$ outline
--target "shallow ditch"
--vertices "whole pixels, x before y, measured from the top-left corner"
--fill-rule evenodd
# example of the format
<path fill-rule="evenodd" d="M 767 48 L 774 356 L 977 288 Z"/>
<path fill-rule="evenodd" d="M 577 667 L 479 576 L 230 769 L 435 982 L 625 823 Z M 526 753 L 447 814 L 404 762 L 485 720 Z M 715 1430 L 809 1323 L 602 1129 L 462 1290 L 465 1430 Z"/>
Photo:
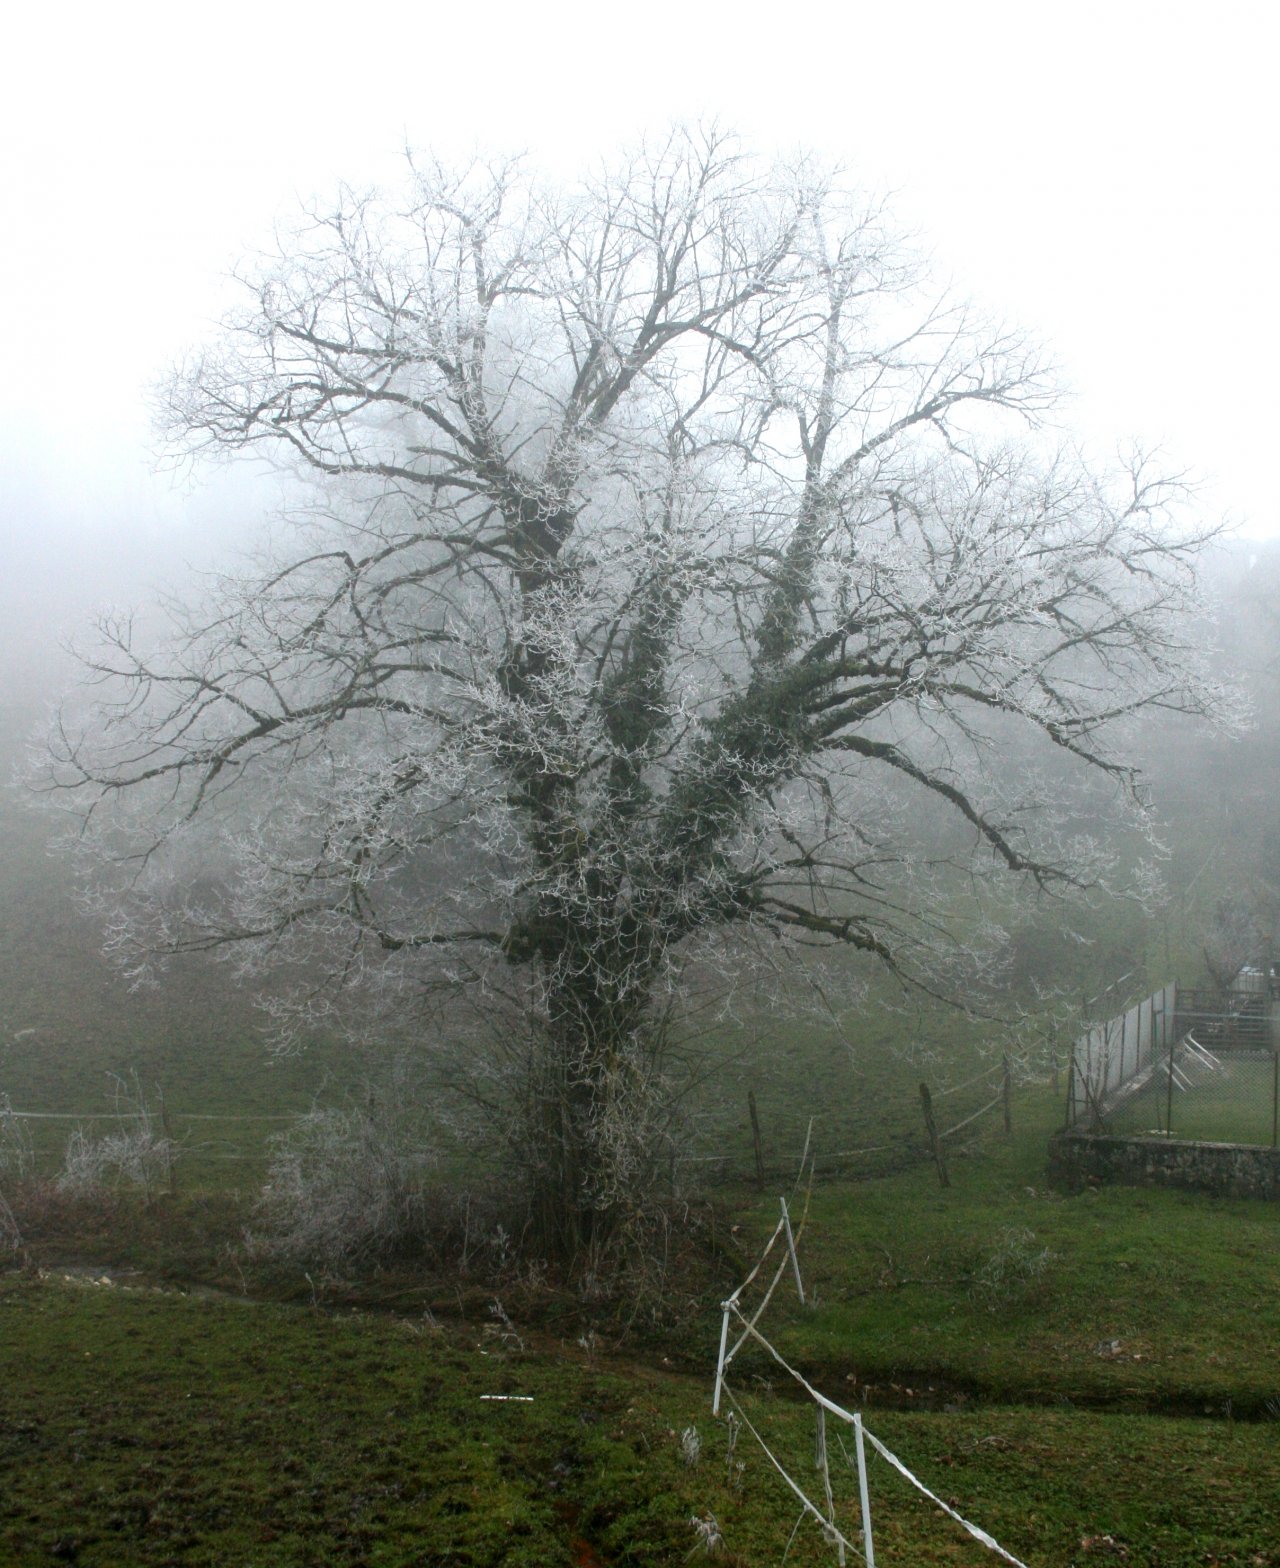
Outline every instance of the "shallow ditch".
<path fill-rule="evenodd" d="M 852 1409 L 956 1413 L 988 1407 L 1056 1408 L 1095 1412 L 1258 1423 L 1280 1421 L 1280 1389 L 1273 1395 L 1250 1390 L 1238 1396 L 1188 1389 L 1162 1392 L 1142 1389 L 1096 1390 L 1067 1394 L 1059 1389 L 997 1385 L 953 1379 L 927 1369 L 897 1368 L 894 1380 L 851 1382 L 846 1366 L 806 1362 L 797 1368 L 816 1387 L 839 1390 Z M 421 1321 L 422 1311 L 408 1312 L 383 1302 L 365 1300 L 358 1292 L 304 1299 L 156 1277 L 142 1270 L 104 1267 L 77 1261 L 0 1269 L 0 1279 L 25 1277 L 51 1283 L 223 1302 L 245 1307 L 279 1307 L 338 1315 L 356 1312 L 411 1322 Z M 709 1380 L 714 1368 L 703 1369 L 685 1358 L 678 1361 L 656 1351 L 652 1359 L 616 1350 L 584 1353 L 585 1360 L 599 1354 L 612 1369 L 653 1374 L 657 1361 L 668 1376 Z M 567 1339 L 537 1327 L 520 1327 L 521 1345 L 533 1352 L 571 1354 Z M 497 1332 L 478 1304 L 474 1314 L 433 1312 L 432 1316 L 447 1326 Z M 744 1369 L 749 1380 L 767 1386 L 773 1397 L 800 1402 L 808 1397 L 781 1375 L 762 1380 Z"/>

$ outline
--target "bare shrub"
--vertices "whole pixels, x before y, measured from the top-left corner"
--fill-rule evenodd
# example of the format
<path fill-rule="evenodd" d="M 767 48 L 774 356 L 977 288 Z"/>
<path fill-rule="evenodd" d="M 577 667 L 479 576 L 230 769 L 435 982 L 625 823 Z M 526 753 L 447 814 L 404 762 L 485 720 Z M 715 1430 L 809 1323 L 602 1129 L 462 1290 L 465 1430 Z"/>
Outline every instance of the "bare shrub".
<path fill-rule="evenodd" d="M 31 1136 L 24 1120 L 14 1112 L 7 1095 L 0 1095 L 0 1180 L 20 1181 L 30 1177 L 34 1168 L 34 1157 Z"/>
<path fill-rule="evenodd" d="M 1017 1307 L 1044 1277 L 1055 1256 L 1049 1248 L 1038 1248 L 1035 1233 L 1026 1227 L 1008 1227 L 1001 1231 L 992 1249 L 973 1274 L 970 1285 L 973 1296 L 991 1311 Z"/>
<path fill-rule="evenodd" d="M 173 1140 L 156 1129 L 153 1114 L 135 1074 L 128 1082 L 117 1077 L 115 1103 L 120 1126 L 104 1135 L 88 1135 L 81 1127 L 74 1130 L 68 1140 L 62 1168 L 55 1182 L 60 1191 L 76 1196 L 85 1196 L 122 1185 L 141 1188 L 147 1196 L 171 1178 L 177 1151 Z"/>
<path fill-rule="evenodd" d="M 0 1183 L 15 1183 L 25 1181 L 33 1173 L 34 1159 L 31 1137 L 25 1122 L 13 1111 L 7 1095 L 0 1095 Z M 16 1218 L 2 1190 L 0 1190 L 0 1254 L 17 1252 L 22 1243 L 21 1231 Z"/>
<path fill-rule="evenodd" d="M 18 1251 L 22 1243 L 21 1233 L 15 1217 L 4 1196 L 0 1192 L 0 1253 L 8 1252 L 13 1253 Z"/>
<path fill-rule="evenodd" d="M 724 1551 L 724 1542 L 718 1521 L 712 1511 L 708 1510 L 701 1516 L 691 1516 L 688 1522 L 695 1538 L 694 1546 L 689 1553 L 690 1557 L 700 1552 L 711 1557 L 719 1557 Z"/>
<path fill-rule="evenodd" d="M 253 1238 L 258 1250 L 269 1256 L 332 1267 L 385 1257 L 423 1242 L 427 1231 L 426 1179 L 434 1164 L 434 1152 L 423 1145 L 418 1129 L 393 1106 L 383 1107 L 371 1101 L 365 1105 L 314 1109 L 273 1141 L 267 1181 L 257 1207 L 263 1230 Z"/>

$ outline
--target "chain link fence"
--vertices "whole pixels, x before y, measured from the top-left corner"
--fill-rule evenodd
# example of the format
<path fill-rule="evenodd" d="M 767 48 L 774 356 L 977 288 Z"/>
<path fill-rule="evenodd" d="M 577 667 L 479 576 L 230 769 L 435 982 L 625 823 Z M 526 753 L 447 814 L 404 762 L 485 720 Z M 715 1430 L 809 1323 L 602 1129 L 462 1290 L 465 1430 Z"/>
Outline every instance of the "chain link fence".
<path fill-rule="evenodd" d="M 1075 1041 L 1069 1075 L 1067 1127 L 1122 1136 L 1161 1135 L 1187 1141 L 1280 1147 L 1280 1061 L 1274 1041 L 1270 987 L 1245 989 L 1227 996 L 1169 984 L 1126 1012 L 1090 1028 Z"/>
<path fill-rule="evenodd" d="M 1105 1115 L 1104 1130 L 1117 1135 L 1161 1134 L 1184 1140 L 1277 1147 L 1280 1117 L 1280 1054 L 1271 1049 L 1222 1049 L 1214 1052 L 1200 1044 L 1194 1032 L 1182 1039 L 1132 1092 L 1118 1098 Z"/>

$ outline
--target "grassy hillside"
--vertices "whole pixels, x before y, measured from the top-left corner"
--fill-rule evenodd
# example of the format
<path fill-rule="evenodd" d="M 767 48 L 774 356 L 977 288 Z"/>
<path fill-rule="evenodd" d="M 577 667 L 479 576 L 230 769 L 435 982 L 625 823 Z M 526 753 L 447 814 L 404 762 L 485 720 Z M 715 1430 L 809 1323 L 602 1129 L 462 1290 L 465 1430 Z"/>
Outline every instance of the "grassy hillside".
<path fill-rule="evenodd" d="M 255 1297 L 252 1265 L 232 1293 L 151 1287 L 143 1275 L 50 1265 L 0 1276 L 0 1555 L 6 1563 L 277 1565 L 612 1564 L 669 1568 L 698 1558 L 712 1520 L 728 1564 L 834 1562 L 816 1527 L 798 1523 L 799 1507 L 763 1451 L 709 1412 L 724 1277 L 669 1338 L 617 1346 L 588 1309 L 557 1331 L 525 1278 L 469 1283 L 462 1320 L 456 1281 L 385 1279 L 347 1290 L 365 1308 L 288 1306 Z M 1280 1210 L 1186 1195 L 1118 1190 L 1065 1198 L 1042 1185 L 1046 1105 L 1035 1095 L 1018 1098 L 1014 1138 L 994 1132 L 953 1165 L 953 1188 L 942 1192 L 930 1170 L 814 1189 L 799 1252 L 811 1305 L 800 1308 L 786 1280 L 761 1326 L 788 1359 L 867 1424 L 932 1489 L 1032 1568 L 1123 1562 L 1165 1568 L 1280 1565 L 1280 1401 L 1270 1309 L 1280 1294 Z M 877 1562 L 911 1568 L 995 1561 L 875 1457 L 870 1470 Z M 801 1484 L 813 1484 L 813 1416 L 774 1361 L 744 1351 L 730 1371 L 742 1412 Z M 744 1269 L 777 1215 L 777 1197 L 729 1196 Z M 837 1521 L 853 1539 L 860 1528 L 855 1478 L 830 1427 Z M 151 1206 L 151 1256 L 175 1242 L 178 1214 L 164 1201 Z M 191 1199 L 182 1204 L 195 1271 L 201 1230 Z M 1027 1273 L 1017 1261 L 1048 1248 L 1044 1271 Z M 1000 1270 L 991 1267 L 1010 1233 L 1021 1239 Z M 205 1208 L 206 1237 L 229 1216 Z"/>
<path fill-rule="evenodd" d="M 163 1097 L 182 1148 L 177 1194 L 104 1196 L 95 1206 L 40 1197 L 21 1212 L 28 1248 L 0 1278 L 0 1563 L 238 1567 L 576 1564 L 663 1568 L 700 1560 L 715 1533 L 726 1564 L 835 1562 L 796 1502 L 762 1452 L 708 1413 L 723 1299 L 772 1229 L 810 1125 L 818 1169 L 799 1250 L 809 1304 L 781 1289 L 767 1319 L 770 1339 L 817 1386 L 852 1409 L 938 1493 L 1032 1568 L 1280 1566 L 1280 1388 L 1273 1321 L 1280 1294 L 1280 1206 L 1120 1188 L 1061 1195 L 1045 1182 L 1046 1139 L 1061 1119 L 1061 1100 L 1041 1081 L 1015 1091 L 1011 1137 L 992 1108 L 950 1139 L 952 1187 L 943 1191 L 925 1153 L 917 1085 L 927 1080 L 944 1129 L 991 1101 L 1003 1038 L 945 1012 L 891 1010 L 886 990 L 830 991 L 837 1024 L 759 1009 L 694 1041 L 689 1177 L 714 1177 L 715 1276 L 689 1274 L 675 1327 L 623 1343 L 605 1303 L 568 1303 L 515 1266 L 488 1275 L 406 1269 L 338 1282 L 255 1261 L 242 1238 L 273 1120 L 349 1093 L 369 1068 L 329 1040 L 282 1062 L 265 1054 L 249 997 L 219 967 L 180 965 L 160 993 L 127 994 L 96 955 L 97 932 L 72 906 L 35 824 L 0 812 L 0 1088 L 18 1108 L 85 1116 L 110 1110 L 115 1077 Z M 871 1502 L 881 1568 L 971 1564 L 994 1559 L 875 1459 Z M 813 1482 L 813 1414 L 762 1350 L 743 1350 L 733 1370 L 743 1410 L 794 1475 Z M 837 1520 L 850 1536 L 859 1530 L 856 1486 L 833 1437 Z M 71 1121 L 34 1122 L 44 1170 L 53 1170 Z M 747 1092 L 755 1093 L 770 1177 L 755 1188 Z"/>

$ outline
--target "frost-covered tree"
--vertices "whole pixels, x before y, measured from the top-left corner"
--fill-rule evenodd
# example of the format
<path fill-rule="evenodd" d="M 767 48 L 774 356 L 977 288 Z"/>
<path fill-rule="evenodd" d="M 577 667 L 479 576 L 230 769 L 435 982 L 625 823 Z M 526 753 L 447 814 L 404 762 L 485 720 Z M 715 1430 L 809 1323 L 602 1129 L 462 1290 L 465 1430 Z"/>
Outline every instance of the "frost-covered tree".
<path fill-rule="evenodd" d="M 412 160 L 406 188 L 314 208 L 244 275 L 244 305 L 165 389 L 167 427 L 181 452 L 267 458 L 294 473 L 298 501 L 258 575 L 222 578 L 207 601 L 175 611 L 168 645 L 143 647 L 125 619 L 104 624 L 94 716 L 59 729 L 56 778 L 84 802 L 88 838 L 135 872 L 115 937 L 123 949 L 233 945 L 253 961 L 324 959 L 334 982 L 416 994 L 443 984 L 519 996 L 525 1172 L 538 1239 L 561 1253 L 606 1242 L 626 1184 L 643 1161 L 657 1034 L 687 953 L 744 932 L 854 947 L 927 979 L 945 914 L 921 867 L 921 814 L 955 820 L 935 857 L 1051 887 L 1089 884 L 1099 873 L 1088 844 L 1058 831 L 1037 764 L 1055 756 L 1130 793 L 1135 780 L 1110 738 L 1138 710 L 1206 711 L 1215 701 L 1183 632 L 1202 529 L 1177 523 L 1178 488 L 1141 462 L 1101 475 L 1046 435 L 1053 380 L 1026 341 L 935 290 L 881 215 L 812 166 L 762 167 L 717 134 L 679 132 L 570 190 L 548 188 L 515 163 L 448 169 Z M 236 855 L 235 877 L 178 902 L 168 868 L 201 864 L 200 832 L 215 832 Z"/>

